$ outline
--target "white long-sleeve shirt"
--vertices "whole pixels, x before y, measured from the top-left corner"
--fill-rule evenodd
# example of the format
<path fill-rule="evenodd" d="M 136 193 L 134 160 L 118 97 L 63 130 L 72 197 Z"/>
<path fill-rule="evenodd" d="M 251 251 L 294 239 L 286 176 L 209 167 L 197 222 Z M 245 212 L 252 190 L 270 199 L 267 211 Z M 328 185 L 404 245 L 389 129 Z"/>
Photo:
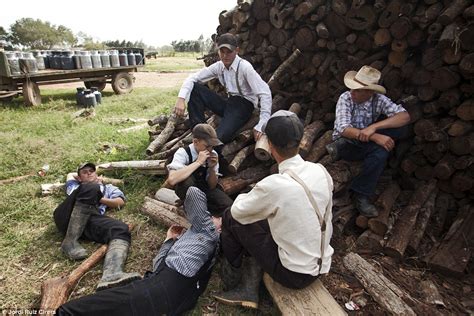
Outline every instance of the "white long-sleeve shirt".
<path fill-rule="evenodd" d="M 267 219 L 269 224 L 272 236 L 278 246 L 278 253 L 283 266 L 292 271 L 305 274 L 318 275 L 319 270 L 318 260 L 321 256 L 321 227 L 314 209 L 311 204 L 303 187 L 284 171 L 290 169 L 304 182 L 311 192 L 323 217 L 326 211 L 332 211 L 332 192 L 333 184 L 332 179 L 322 165 L 304 161 L 301 156 L 297 155 L 280 163 L 278 174 L 271 175 L 260 181 L 249 193 L 241 194 L 236 198 L 231 209 L 232 217 L 242 224 L 248 224 Z M 330 268 L 332 255 L 334 251 L 329 243 L 332 235 L 332 214 L 329 214 L 325 236 L 324 254 L 320 273 L 327 273 Z"/>
<path fill-rule="evenodd" d="M 267 122 L 271 115 L 272 98 L 270 89 L 267 83 L 266 84 L 250 63 L 237 55 L 228 70 L 221 60 L 189 76 L 184 82 L 179 92 L 178 97 L 183 98 L 188 102 L 195 82 L 203 84 L 213 79 L 217 78 L 222 85 L 227 89 L 227 93 L 231 95 L 239 95 L 253 103 L 255 108 L 257 108 L 260 100 L 260 116 L 258 124 L 254 128 L 258 131 L 263 132 L 262 128 Z M 236 75 L 238 67 L 238 75 L 239 85 L 241 89 L 242 95 L 240 95 L 236 80 Z"/>

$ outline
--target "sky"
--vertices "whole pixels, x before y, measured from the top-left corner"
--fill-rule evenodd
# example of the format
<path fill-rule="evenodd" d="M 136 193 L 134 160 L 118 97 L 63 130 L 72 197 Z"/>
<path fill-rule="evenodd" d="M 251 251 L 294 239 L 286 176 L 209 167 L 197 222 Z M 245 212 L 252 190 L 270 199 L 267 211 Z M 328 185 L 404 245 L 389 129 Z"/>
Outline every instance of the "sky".
<path fill-rule="evenodd" d="M 231 9 L 237 5 L 237 0 L 157 0 L 153 1 L 113 0 L 50 0 L 44 1 L 32 0 L 10 1 L 12 0 L 2 1 L 0 8 L 0 24 L 7 32 L 13 23 L 19 19 L 27 17 L 47 21 L 56 26 L 62 25 L 70 29 L 76 36 L 79 31 L 85 33 L 98 41 L 114 40 L 143 41 L 146 45 L 157 46 L 169 45 L 173 40 L 196 40 L 202 33 L 206 39 L 214 33 L 219 23 L 218 16 L 221 11 Z"/>

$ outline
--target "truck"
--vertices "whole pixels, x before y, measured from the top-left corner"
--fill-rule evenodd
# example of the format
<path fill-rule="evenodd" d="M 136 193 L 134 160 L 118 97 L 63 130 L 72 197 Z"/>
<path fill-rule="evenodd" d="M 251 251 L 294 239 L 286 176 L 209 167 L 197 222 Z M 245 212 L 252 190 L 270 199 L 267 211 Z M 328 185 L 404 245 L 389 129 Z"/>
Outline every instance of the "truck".
<path fill-rule="evenodd" d="M 26 106 L 35 106 L 41 104 L 41 94 L 39 86 L 44 85 L 59 84 L 75 82 L 83 82 L 86 88 L 97 87 L 100 92 L 105 88 L 107 83 L 111 84 L 113 91 L 117 94 L 123 94 L 130 93 L 133 89 L 134 79 L 133 72 L 137 72 L 139 68 L 144 66 L 145 62 L 145 58 L 143 58 L 143 62 L 139 65 L 103 68 L 62 70 L 54 69 L 41 70 L 33 73 L 22 73 L 18 75 L 12 75 L 7 58 L 4 51 L 0 51 L 0 101 L 9 102 L 15 97 L 22 95 Z M 133 48 L 144 57 L 144 49 Z"/>

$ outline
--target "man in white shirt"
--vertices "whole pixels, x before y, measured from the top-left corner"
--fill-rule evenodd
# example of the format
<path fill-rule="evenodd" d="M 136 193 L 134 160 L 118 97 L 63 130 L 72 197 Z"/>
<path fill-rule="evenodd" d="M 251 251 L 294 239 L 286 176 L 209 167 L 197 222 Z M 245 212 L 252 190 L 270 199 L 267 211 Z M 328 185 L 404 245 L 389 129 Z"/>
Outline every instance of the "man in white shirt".
<path fill-rule="evenodd" d="M 232 204 L 232 199 L 225 193 L 217 187 L 219 162 L 217 153 L 212 148 L 223 144 L 218 138 L 213 127 L 207 124 L 197 124 L 193 129 L 193 143 L 187 146 L 178 149 L 174 155 L 171 163 L 166 166 L 169 172 L 167 181 L 170 185 L 175 186 L 175 191 L 179 198 L 184 201 L 189 187 L 194 186 L 198 188 L 206 194 L 209 212 L 213 215 L 218 215 Z"/>
<path fill-rule="evenodd" d="M 261 277 L 260 267 L 276 281 L 289 288 L 303 288 L 309 285 L 321 274 L 328 273 L 331 263 L 331 257 L 334 251 L 329 242 L 332 235 L 331 215 L 333 182 L 323 165 L 304 161 L 298 153 L 298 148 L 303 132 L 303 125 L 294 113 L 287 111 L 279 111 L 272 115 L 265 128 L 269 141 L 270 152 L 278 164 L 279 173 L 269 176 L 262 180 L 248 193 L 239 195 L 235 200 L 231 209 L 223 214 L 222 222 L 223 226 L 221 236 L 223 253 L 226 259 L 222 264 L 230 266 L 229 270 L 231 274 L 237 274 L 240 266 L 244 270 L 239 284 L 233 289 L 215 296 L 217 300 L 230 304 L 258 308 L 258 288 Z M 223 275 L 224 285 L 231 288 L 230 281 L 234 279 Z M 249 253 L 250 257 L 243 257 L 243 253 Z"/>
<path fill-rule="evenodd" d="M 254 109 L 260 107 L 260 120 L 254 128 L 254 136 L 256 140 L 262 135 L 262 127 L 268 120 L 271 114 L 271 106 L 272 100 L 270 88 L 262 79 L 249 62 L 239 57 L 238 39 L 234 34 L 227 33 L 220 36 L 217 41 L 218 53 L 221 60 L 188 77 L 184 82 L 179 92 L 174 111 L 179 116 L 183 116 L 185 111 L 185 105 L 187 101 L 190 123 L 193 128 L 196 124 L 205 122 L 204 111 L 209 110 L 221 117 L 222 119 L 216 131 L 219 139 L 225 143 L 230 142 L 237 130 L 243 126 L 250 118 Z M 228 97 L 223 97 L 208 89 L 203 84 L 215 78 L 225 87 Z"/>

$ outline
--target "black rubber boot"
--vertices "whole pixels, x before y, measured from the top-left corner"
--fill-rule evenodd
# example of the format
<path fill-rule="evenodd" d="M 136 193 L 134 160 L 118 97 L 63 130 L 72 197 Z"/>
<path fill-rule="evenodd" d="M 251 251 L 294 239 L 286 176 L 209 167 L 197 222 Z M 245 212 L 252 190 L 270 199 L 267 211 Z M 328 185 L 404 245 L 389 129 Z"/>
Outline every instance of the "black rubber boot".
<path fill-rule="evenodd" d="M 225 258 L 221 261 L 220 272 L 220 276 L 224 286 L 224 291 L 228 291 L 233 289 L 237 287 L 241 280 L 242 274 L 241 267 L 235 268 L 237 267 L 232 266 L 226 258 Z"/>
<path fill-rule="evenodd" d="M 378 212 L 375 206 L 372 204 L 367 196 L 361 194 L 355 193 L 354 198 L 355 205 L 360 214 L 368 218 L 376 217 L 378 216 Z"/>
<path fill-rule="evenodd" d="M 62 250 L 70 259 L 75 260 L 80 260 L 86 258 L 88 255 L 86 250 L 79 244 L 78 240 L 82 234 L 90 216 L 90 212 L 87 206 L 81 205 L 80 203 L 76 203 L 71 214 L 70 219 L 65 237 L 61 245 Z"/>
<path fill-rule="evenodd" d="M 220 293 L 213 296 L 220 302 L 230 305 L 235 305 L 257 309 L 258 307 L 259 296 L 258 294 L 260 281 L 262 277 L 263 271 L 254 258 L 248 257 L 244 259 L 242 266 L 242 275 L 241 282 L 232 290 Z"/>
<path fill-rule="evenodd" d="M 96 290 L 99 291 L 109 288 L 124 285 L 132 281 L 136 280 L 141 279 L 141 275 L 137 273 L 127 273 L 123 272 L 123 267 L 126 260 L 129 247 L 129 242 L 121 239 L 114 239 L 110 241 L 104 261 L 103 270 L 103 274 L 101 280 L 100 280 Z"/>

